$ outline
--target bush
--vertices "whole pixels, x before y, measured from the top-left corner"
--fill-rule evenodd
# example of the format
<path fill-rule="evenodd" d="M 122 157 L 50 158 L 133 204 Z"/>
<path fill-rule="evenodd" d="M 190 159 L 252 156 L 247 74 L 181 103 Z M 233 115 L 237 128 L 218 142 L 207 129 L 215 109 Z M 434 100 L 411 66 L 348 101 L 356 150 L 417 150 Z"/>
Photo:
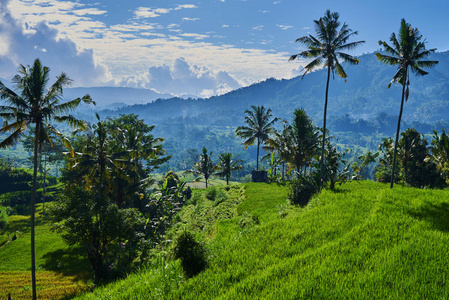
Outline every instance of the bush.
<path fill-rule="evenodd" d="M 216 206 L 223 202 L 227 200 L 228 196 L 226 192 L 222 189 L 218 189 L 216 192 L 214 199 L 214 206 Z"/>
<path fill-rule="evenodd" d="M 319 191 L 318 185 L 315 182 L 312 177 L 307 177 L 303 176 L 291 182 L 290 189 L 288 195 L 288 199 L 290 200 L 291 204 L 303 206 L 307 205 L 313 195 Z"/>
<path fill-rule="evenodd" d="M 217 191 L 215 187 L 211 187 L 206 190 L 206 195 L 205 193 L 206 198 L 212 201 L 214 201 L 217 193 Z"/>
<path fill-rule="evenodd" d="M 4 207 L 0 207 L 0 231 L 7 225 L 9 221 L 7 211 L 8 210 Z"/>
<path fill-rule="evenodd" d="M 184 231 L 178 238 L 174 250 L 174 254 L 176 259 L 180 259 L 182 267 L 187 277 L 192 277 L 200 273 L 207 265 L 206 250 L 203 244 L 196 241 L 191 233 Z"/>

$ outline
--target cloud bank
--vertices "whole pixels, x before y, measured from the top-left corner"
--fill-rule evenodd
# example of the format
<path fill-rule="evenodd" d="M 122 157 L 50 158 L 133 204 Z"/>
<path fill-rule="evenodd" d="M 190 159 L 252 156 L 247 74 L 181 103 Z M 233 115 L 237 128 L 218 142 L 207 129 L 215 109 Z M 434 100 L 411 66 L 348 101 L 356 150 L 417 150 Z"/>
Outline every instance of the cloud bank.
<path fill-rule="evenodd" d="M 39 22 L 33 26 L 26 23 L 24 26 L 17 20 L 12 17 L 8 7 L 8 1 L 0 0 L 0 77 L 9 80 L 17 71 L 19 64 L 31 65 L 36 58 L 39 58 L 44 65 L 50 67 L 51 71 L 51 76 L 57 76 L 63 71 L 69 75 L 74 81 L 74 85 L 86 86 L 98 84 L 103 84 L 108 81 L 107 70 L 105 67 L 95 64 L 93 50 L 81 50 L 77 46 L 71 39 L 59 37 L 56 29 L 50 27 L 43 21 Z"/>

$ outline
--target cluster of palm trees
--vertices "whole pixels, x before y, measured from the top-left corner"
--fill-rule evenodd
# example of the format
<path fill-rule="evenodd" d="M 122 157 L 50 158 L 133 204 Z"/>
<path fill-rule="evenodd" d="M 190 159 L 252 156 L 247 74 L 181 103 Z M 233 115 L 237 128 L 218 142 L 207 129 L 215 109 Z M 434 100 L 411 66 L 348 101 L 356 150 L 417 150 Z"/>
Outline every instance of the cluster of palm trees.
<path fill-rule="evenodd" d="M 199 160 L 192 169 L 186 172 L 201 176 L 205 179 L 206 189 L 208 186 L 208 181 L 210 177 L 214 175 L 225 178 L 228 186 L 232 171 L 242 170 L 241 160 L 233 160 L 232 153 L 227 152 L 225 153 L 220 153 L 218 157 L 220 161 L 216 164 L 214 164 L 212 158 L 212 152 L 208 152 L 206 148 L 204 147 L 200 156 Z M 199 177 L 194 181 L 197 181 L 201 178 Z"/>
<path fill-rule="evenodd" d="M 363 41 L 348 42 L 349 38 L 359 33 L 356 31 L 352 31 L 345 22 L 341 26 L 338 13 L 327 10 L 324 16 L 318 20 L 314 20 L 316 36 L 310 35 L 301 37 L 296 40 L 307 47 L 307 50 L 291 56 L 289 60 L 294 60 L 298 58 L 313 58 L 313 60 L 304 67 L 305 71 L 304 76 L 309 72 L 323 65 L 327 70 L 327 79 L 325 97 L 323 124 L 323 130 L 320 165 L 321 173 L 321 187 L 323 182 L 324 172 L 327 108 L 330 76 L 336 74 L 343 78 L 348 77 L 338 59 L 351 64 L 359 64 L 359 59 L 341 51 L 354 49 L 365 42 Z M 402 92 L 400 109 L 395 141 L 391 177 L 391 188 L 393 188 L 397 153 L 397 149 L 400 132 L 400 127 L 404 102 L 409 98 L 410 72 L 412 72 L 416 75 L 423 76 L 429 74 L 421 68 L 434 66 L 439 62 L 435 61 L 425 61 L 424 59 L 437 49 L 426 49 L 422 36 L 417 29 L 410 27 L 412 26 L 402 18 L 398 36 L 394 33 L 390 37 L 393 46 L 388 45 L 385 41 L 379 41 L 379 45 L 383 46 L 385 53 L 376 53 L 377 58 L 382 62 L 391 65 L 397 65 L 398 69 L 388 87 L 394 82 L 402 85 Z"/>

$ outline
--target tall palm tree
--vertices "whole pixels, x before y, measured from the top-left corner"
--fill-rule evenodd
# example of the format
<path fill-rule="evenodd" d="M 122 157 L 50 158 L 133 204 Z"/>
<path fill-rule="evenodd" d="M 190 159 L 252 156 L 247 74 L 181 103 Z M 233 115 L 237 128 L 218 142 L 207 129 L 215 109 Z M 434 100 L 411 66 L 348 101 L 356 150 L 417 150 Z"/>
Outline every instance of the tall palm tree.
<path fill-rule="evenodd" d="M 377 58 L 383 63 L 391 65 L 398 65 L 398 69 L 388 86 L 389 89 L 394 81 L 402 85 L 402 90 L 401 103 L 397 126 L 394 151 L 391 180 L 390 187 L 393 188 L 397 154 L 397 149 L 400 132 L 400 125 L 403 111 L 404 99 L 407 101 L 409 96 L 409 76 L 410 78 L 409 69 L 416 75 L 423 76 L 429 73 L 421 69 L 423 67 L 434 67 L 439 61 L 422 61 L 437 49 L 425 50 L 425 41 L 421 41 L 422 37 L 417 28 L 413 28 L 402 18 L 399 32 L 399 40 L 393 32 L 389 40 L 393 43 L 393 46 L 388 45 L 385 41 L 379 41 L 379 45 L 384 46 L 384 51 L 388 54 L 376 53 Z"/>
<path fill-rule="evenodd" d="M 359 33 L 356 31 L 352 31 L 345 22 L 340 29 L 339 14 L 336 12 L 331 13 L 328 9 L 324 16 L 318 20 L 314 20 L 315 25 L 316 37 L 311 35 L 301 37 L 296 40 L 307 47 L 307 50 L 291 56 L 289 60 L 294 60 L 299 57 L 306 58 L 313 58 L 315 59 L 304 67 L 305 71 L 303 77 L 309 72 L 323 64 L 327 69 L 327 79 L 325 97 L 323 128 L 323 135 L 321 151 L 321 159 L 320 164 L 321 168 L 320 177 L 320 186 L 322 186 L 324 175 L 324 162 L 326 126 L 328 95 L 330 75 L 335 73 L 345 79 L 347 75 L 339 61 L 340 59 L 353 65 L 359 64 L 359 59 L 340 51 L 351 50 L 364 43 L 366 41 L 359 41 L 347 43 L 350 37 Z"/>
<path fill-rule="evenodd" d="M 83 122 L 68 114 L 69 112 L 77 107 L 81 101 L 88 103 L 93 102 L 89 95 L 74 100 L 61 103 L 63 92 L 63 88 L 71 83 L 71 80 L 63 73 L 57 77 L 56 82 L 48 88 L 49 74 L 50 70 L 48 67 L 42 66 L 40 60 L 36 59 L 32 67 L 26 67 L 22 65 L 19 68 L 19 74 L 15 75 L 12 82 L 16 84 L 16 92 L 7 87 L 0 80 L 0 97 L 5 104 L 0 106 L 0 117 L 6 121 L 0 129 L 0 133 L 4 133 L 8 131 L 12 132 L 9 136 L 0 143 L 0 148 L 4 148 L 15 144 L 24 134 L 28 126 L 32 124 L 35 126 L 34 133 L 34 139 L 33 180 L 31 194 L 31 258 L 32 280 L 32 291 L 33 299 L 36 299 L 35 256 L 35 230 L 34 226 L 35 218 L 35 209 L 36 187 L 38 159 L 39 152 L 44 142 L 51 144 L 50 132 L 62 138 L 66 146 L 71 148 L 69 142 L 51 123 L 51 121 L 68 124 L 74 127 L 85 126 Z"/>
<path fill-rule="evenodd" d="M 270 120 L 272 116 L 271 109 L 265 109 L 264 106 L 257 106 L 253 105 L 250 110 L 246 110 L 245 113 L 247 114 L 245 118 L 245 122 L 249 126 L 239 126 L 235 131 L 237 136 L 239 136 L 244 139 L 243 145 L 245 145 L 245 149 L 249 146 L 254 144 L 257 139 L 257 157 L 256 168 L 258 171 L 259 161 L 259 152 L 260 144 L 265 142 L 268 138 L 270 133 L 274 132 L 273 124 L 279 119 L 275 118 Z"/>
<path fill-rule="evenodd" d="M 228 184 L 229 186 L 229 181 L 231 174 L 231 172 L 242 169 L 241 165 L 238 164 L 242 162 L 241 160 L 232 161 L 232 153 L 227 152 L 229 153 L 223 153 L 219 154 L 219 162 L 216 169 L 221 170 L 215 174 L 226 177 L 227 186 Z"/>

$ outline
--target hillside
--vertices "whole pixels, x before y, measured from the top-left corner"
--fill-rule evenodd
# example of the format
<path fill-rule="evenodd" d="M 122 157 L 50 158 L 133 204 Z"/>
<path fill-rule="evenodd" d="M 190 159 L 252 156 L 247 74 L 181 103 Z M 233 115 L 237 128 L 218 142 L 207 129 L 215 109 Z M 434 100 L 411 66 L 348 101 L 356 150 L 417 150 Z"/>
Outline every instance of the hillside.
<path fill-rule="evenodd" d="M 287 80 L 268 79 L 262 82 L 230 92 L 224 95 L 212 97 L 207 99 L 190 99 L 172 98 L 164 100 L 160 99 L 151 103 L 133 105 L 115 110 L 104 111 L 105 115 L 114 115 L 126 113 L 136 113 L 151 123 L 156 124 L 163 122 L 170 118 L 181 118 L 199 125 L 238 125 L 243 118 L 242 112 L 252 105 L 262 105 L 272 108 L 274 115 L 289 119 L 294 108 L 303 107 L 316 120 L 320 120 L 322 116 L 326 71 L 320 70 L 303 77 L 298 77 Z M 337 117 L 347 113 L 354 118 L 373 119 L 381 112 L 385 112 L 391 115 L 397 115 L 400 101 L 401 89 L 397 84 L 387 89 L 388 84 L 395 72 L 395 67 L 387 66 L 379 62 L 373 52 L 359 56 L 360 64 L 356 66 L 345 65 L 348 76 L 347 81 L 336 77 L 330 84 L 329 116 Z M 405 109 L 403 119 L 407 121 L 418 121 L 432 123 L 439 120 L 445 119 L 449 111 L 449 51 L 434 54 L 428 59 L 441 61 L 434 69 L 429 70 L 429 75 L 422 77 L 411 76 L 411 84 L 410 97 Z"/>
<path fill-rule="evenodd" d="M 306 299 L 310 298 L 329 299 L 444 299 L 449 297 L 449 289 L 445 288 L 449 272 L 446 266 L 449 262 L 449 204 L 446 191 L 413 189 L 398 186 L 391 190 L 385 185 L 371 182 L 353 182 L 340 187 L 335 191 L 325 190 L 314 198 L 305 208 L 291 207 L 285 203 L 286 187 L 273 184 L 249 184 L 245 186 L 245 201 L 237 206 L 238 215 L 228 220 L 221 220 L 206 232 L 198 232 L 209 248 L 210 263 L 207 269 L 192 279 L 184 279 L 178 264 L 160 259 L 153 266 L 131 275 L 127 279 L 96 289 L 93 293 L 82 295 L 80 299 L 284 299 Z"/>

